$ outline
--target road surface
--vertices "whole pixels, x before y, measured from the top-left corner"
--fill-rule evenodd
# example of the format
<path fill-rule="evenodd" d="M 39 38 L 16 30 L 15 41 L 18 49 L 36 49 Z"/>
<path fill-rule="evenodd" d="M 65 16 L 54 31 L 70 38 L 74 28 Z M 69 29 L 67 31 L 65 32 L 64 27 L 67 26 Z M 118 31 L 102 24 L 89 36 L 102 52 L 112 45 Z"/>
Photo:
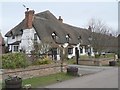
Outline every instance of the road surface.
<path fill-rule="evenodd" d="M 99 69 L 93 69 L 93 71 L 98 71 L 96 70 L 100 71 L 93 74 L 87 75 L 80 77 L 70 80 L 65 81 L 51 85 L 44 87 L 47 88 L 118 88 L 118 68 L 116 67 L 112 67 L 104 68 L 100 67 L 103 69 L 97 68 Z M 89 71 L 88 68 L 87 70 Z M 86 71 L 86 68 L 85 69 Z M 92 68 L 91 69 L 92 71 Z"/>

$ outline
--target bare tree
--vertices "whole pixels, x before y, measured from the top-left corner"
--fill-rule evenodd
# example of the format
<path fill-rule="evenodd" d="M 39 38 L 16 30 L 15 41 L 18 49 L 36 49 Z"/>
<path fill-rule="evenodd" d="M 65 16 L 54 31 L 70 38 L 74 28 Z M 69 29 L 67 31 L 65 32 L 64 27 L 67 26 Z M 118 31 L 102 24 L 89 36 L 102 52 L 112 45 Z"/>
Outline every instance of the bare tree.
<path fill-rule="evenodd" d="M 112 30 L 111 32 L 113 36 L 118 37 L 118 30 Z"/>
<path fill-rule="evenodd" d="M 102 20 L 92 19 L 91 19 L 88 24 L 90 27 L 91 32 L 90 33 L 90 37 L 92 38 L 91 43 L 92 46 L 95 52 L 101 52 L 105 50 L 108 44 L 110 32 L 109 34 L 110 30 L 110 29 Z"/>

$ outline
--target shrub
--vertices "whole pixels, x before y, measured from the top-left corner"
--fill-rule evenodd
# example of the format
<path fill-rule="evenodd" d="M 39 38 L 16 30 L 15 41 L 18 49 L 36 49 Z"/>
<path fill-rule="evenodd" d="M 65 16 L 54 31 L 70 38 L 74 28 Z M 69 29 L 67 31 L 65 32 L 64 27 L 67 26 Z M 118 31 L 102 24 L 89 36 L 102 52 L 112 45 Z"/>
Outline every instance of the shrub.
<path fill-rule="evenodd" d="M 2 68 L 7 69 L 11 69 L 20 68 L 24 68 L 28 66 L 27 60 L 25 55 L 22 53 L 10 53 L 2 55 Z"/>
<path fill-rule="evenodd" d="M 100 54 L 95 54 L 95 58 L 100 58 Z"/>
<path fill-rule="evenodd" d="M 76 62 L 75 58 L 73 59 L 66 60 L 67 63 L 70 64 L 76 64 Z"/>
<path fill-rule="evenodd" d="M 39 59 L 33 62 L 33 65 L 39 65 L 50 64 L 52 61 L 47 58 L 43 58 L 45 59 Z"/>

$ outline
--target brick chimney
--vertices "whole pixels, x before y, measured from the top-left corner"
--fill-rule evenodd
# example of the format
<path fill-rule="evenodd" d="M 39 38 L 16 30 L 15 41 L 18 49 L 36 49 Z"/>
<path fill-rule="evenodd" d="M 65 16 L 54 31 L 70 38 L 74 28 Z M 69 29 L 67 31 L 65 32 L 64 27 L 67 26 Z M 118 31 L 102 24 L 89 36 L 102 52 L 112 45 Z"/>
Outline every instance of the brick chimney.
<path fill-rule="evenodd" d="M 63 22 L 63 20 L 60 15 L 58 19 L 60 22 Z"/>
<path fill-rule="evenodd" d="M 25 29 L 31 29 L 32 27 L 32 23 L 34 16 L 34 10 L 31 10 L 27 9 L 27 11 L 25 13 Z"/>

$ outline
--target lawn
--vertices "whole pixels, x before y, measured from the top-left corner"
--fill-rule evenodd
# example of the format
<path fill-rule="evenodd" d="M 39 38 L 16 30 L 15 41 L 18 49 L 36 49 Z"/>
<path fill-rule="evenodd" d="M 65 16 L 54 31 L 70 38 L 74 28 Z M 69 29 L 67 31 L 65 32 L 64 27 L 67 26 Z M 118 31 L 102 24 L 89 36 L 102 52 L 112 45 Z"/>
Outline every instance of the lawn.
<path fill-rule="evenodd" d="M 43 87 L 47 85 L 59 82 L 70 79 L 75 78 L 75 76 L 71 76 L 66 74 L 67 73 L 56 73 L 58 74 L 53 74 L 48 76 L 36 77 L 35 77 L 28 79 L 23 80 L 23 86 L 27 84 L 31 84 L 32 88 Z"/>
<path fill-rule="evenodd" d="M 120 60 L 118 60 L 117 65 L 118 66 L 120 67 Z"/>

